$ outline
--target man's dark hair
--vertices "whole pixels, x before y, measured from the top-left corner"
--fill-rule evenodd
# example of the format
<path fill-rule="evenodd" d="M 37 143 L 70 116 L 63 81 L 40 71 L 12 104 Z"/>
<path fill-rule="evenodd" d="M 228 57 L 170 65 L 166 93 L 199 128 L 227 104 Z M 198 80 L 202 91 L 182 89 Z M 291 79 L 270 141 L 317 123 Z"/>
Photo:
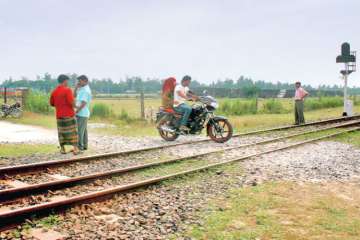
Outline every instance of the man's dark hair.
<path fill-rule="evenodd" d="M 185 75 L 182 79 L 182 83 L 184 81 L 190 80 L 188 81 L 191 81 L 191 77 L 189 75 Z"/>
<path fill-rule="evenodd" d="M 64 81 L 69 80 L 69 77 L 68 76 L 64 74 L 60 74 L 57 79 L 58 83 L 62 84 Z"/>
<path fill-rule="evenodd" d="M 83 80 L 87 82 L 88 82 L 88 79 L 86 75 L 80 75 L 80 76 L 76 78 L 79 80 Z"/>
<path fill-rule="evenodd" d="M 295 84 L 299 84 L 301 87 L 301 83 L 302 82 L 298 81 L 296 82 L 295 83 Z"/>

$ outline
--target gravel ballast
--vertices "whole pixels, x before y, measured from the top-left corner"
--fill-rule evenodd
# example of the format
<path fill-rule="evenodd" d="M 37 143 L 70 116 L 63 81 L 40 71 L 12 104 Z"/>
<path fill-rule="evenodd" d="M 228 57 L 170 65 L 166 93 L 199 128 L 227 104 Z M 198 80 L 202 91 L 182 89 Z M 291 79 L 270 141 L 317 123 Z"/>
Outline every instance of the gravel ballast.
<path fill-rule="evenodd" d="M 60 223 L 53 228 L 67 235 L 68 239 L 169 239 L 171 235 L 176 239 L 186 239 L 186 227 L 190 224 L 202 225 L 199 210 L 203 213 L 207 211 L 207 204 L 212 198 L 226 197 L 227 190 L 241 187 L 245 185 L 257 185 L 264 181 L 275 180 L 289 180 L 303 182 L 308 181 L 315 182 L 332 180 L 346 181 L 360 176 L 360 150 L 347 144 L 330 141 L 326 141 L 306 145 L 284 151 L 268 154 L 212 171 L 172 181 L 167 184 L 157 185 L 144 189 L 115 196 L 108 200 L 101 202 L 77 206 L 65 212 Z"/>

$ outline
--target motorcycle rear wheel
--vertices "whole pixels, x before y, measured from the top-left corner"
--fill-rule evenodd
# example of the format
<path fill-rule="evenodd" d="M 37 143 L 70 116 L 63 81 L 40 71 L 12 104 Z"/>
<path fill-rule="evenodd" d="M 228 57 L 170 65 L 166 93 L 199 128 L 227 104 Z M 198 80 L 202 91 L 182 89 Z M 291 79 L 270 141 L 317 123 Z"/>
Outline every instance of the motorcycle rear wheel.
<path fill-rule="evenodd" d="M 210 138 L 214 141 L 218 143 L 224 143 L 231 139 L 231 138 L 233 134 L 233 130 L 232 126 L 228 120 L 224 119 L 217 119 L 219 120 L 214 120 L 214 122 L 213 123 L 208 125 L 207 130 L 207 132 Z"/>
<path fill-rule="evenodd" d="M 171 132 L 162 130 L 161 127 L 164 125 L 169 127 L 170 121 L 165 118 L 163 120 L 159 120 L 161 121 L 157 124 L 158 128 L 159 135 L 165 140 L 168 141 L 175 141 L 179 136 L 179 134 L 175 132 Z"/>

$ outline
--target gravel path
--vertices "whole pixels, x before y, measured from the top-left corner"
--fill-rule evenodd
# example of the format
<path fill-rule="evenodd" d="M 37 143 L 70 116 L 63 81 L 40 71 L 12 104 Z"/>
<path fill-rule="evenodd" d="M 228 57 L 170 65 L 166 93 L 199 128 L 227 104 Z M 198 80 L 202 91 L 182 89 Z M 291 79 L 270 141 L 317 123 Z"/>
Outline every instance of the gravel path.
<path fill-rule="evenodd" d="M 56 143 L 57 139 L 56 131 L 46 129 L 39 127 L 29 125 L 17 124 L 12 123 L 5 121 L 0 121 L 0 143 L 23 143 L 27 142 L 40 143 Z"/>

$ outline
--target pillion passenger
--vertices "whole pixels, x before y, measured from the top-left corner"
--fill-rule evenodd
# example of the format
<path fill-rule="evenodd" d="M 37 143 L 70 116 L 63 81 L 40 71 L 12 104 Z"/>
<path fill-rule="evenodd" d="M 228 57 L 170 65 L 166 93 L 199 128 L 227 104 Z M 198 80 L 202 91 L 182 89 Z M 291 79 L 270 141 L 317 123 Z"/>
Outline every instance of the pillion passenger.
<path fill-rule="evenodd" d="M 181 84 L 177 85 L 174 90 L 174 110 L 177 112 L 182 114 L 182 117 L 180 121 L 180 125 L 179 130 L 184 131 L 189 131 L 190 129 L 186 126 L 190 115 L 192 110 L 191 106 L 189 106 L 186 102 L 186 100 L 196 100 L 199 98 L 190 92 L 192 91 L 189 90 L 189 86 L 191 82 L 191 77 L 187 75 L 182 78 Z"/>
<path fill-rule="evenodd" d="M 78 144 L 77 123 L 76 123 L 74 107 L 74 98 L 72 90 L 68 86 L 69 76 L 62 74 L 58 76 L 58 85 L 51 94 L 50 99 L 50 105 L 56 108 L 56 112 L 57 126 L 58 132 L 58 136 L 60 147 L 60 151 L 62 154 L 66 154 L 65 145 L 72 145 L 74 155 L 79 154 Z"/>

